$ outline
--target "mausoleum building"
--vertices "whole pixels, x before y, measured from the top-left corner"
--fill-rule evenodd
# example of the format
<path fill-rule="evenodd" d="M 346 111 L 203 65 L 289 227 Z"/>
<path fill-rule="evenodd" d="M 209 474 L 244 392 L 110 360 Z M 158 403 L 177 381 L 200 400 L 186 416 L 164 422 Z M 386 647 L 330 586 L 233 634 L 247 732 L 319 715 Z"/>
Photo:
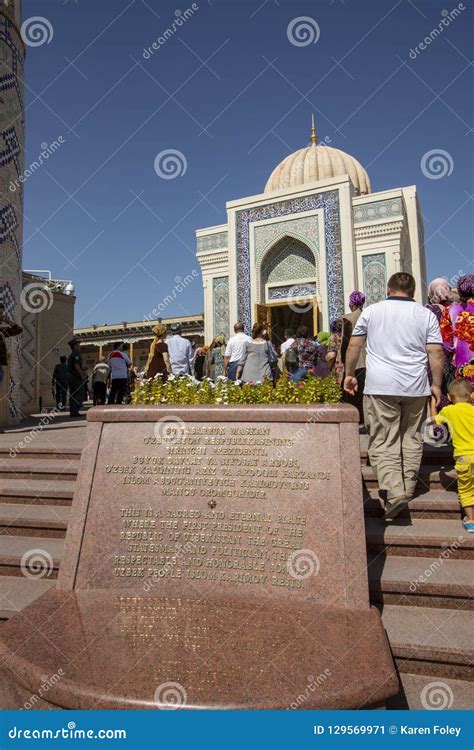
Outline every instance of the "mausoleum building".
<path fill-rule="evenodd" d="M 319 143 L 313 121 L 310 144 L 283 159 L 272 172 L 262 194 L 227 202 L 227 223 L 197 230 L 197 253 L 203 277 L 205 332 L 206 341 L 221 332 L 229 335 L 235 322 L 242 319 L 248 332 L 258 318 L 269 323 L 276 343 L 282 339 L 284 329 L 305 323 L 315 335 L 318 330 L 329 330 L 330 322 L 346 312 L 348 295 L 355 289 L 363 290 L 369 305 L 385 297 L 388 277 L 397 270 L 413 273 L 417 283 L 417 301 L 424 302 L 426 278 L 422 215 L 415 185 L 373 193 L 368 173 L 355 158 L 338 149 Z"/>

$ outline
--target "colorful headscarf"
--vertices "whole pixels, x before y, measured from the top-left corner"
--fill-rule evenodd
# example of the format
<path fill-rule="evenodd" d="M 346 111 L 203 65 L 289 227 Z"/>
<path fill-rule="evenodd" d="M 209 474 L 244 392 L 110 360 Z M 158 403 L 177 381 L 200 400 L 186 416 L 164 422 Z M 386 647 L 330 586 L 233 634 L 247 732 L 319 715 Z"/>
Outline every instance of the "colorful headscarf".
<path fill-rule="evenodd" d="M 320 344 L 325 345 L 327 345 L 329 338 L 329 333 L 325 331 L 322 331 L 317 334 L 317 340 Z"/>
<path fill-rule="evenodd" d="M 451 304 L 454 300 L 450 284 L 447 280 L 441 277 L 438 277 L 431 281 L 428 287 L 428 298 L 430 303 L 435 304 Z"/>
<path fill-rule="evenodd" d="M 349 304 L 351 307 L 354 306 L 360 308 L 362 308 L 365 303 L 365 296 L 362 292 L 355 290 L 350 294 L 349 299 Z"/>

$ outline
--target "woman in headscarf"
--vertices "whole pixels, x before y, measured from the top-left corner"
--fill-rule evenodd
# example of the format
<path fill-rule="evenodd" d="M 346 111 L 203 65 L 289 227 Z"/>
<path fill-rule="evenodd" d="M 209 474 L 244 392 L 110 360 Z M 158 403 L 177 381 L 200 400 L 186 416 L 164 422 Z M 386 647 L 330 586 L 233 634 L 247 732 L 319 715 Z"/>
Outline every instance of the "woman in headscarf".
<path fill-rule="evenodd" d="M 430 282 L 428 289 L 428 304 L 425 306 L 432 311 L 437 318 L 438 322 L 440 321 L 442 313 L 445 307 L 449 306 L 454 300 L 453 294 L 449 283 L 446 279 L 439 277 Z"/>
<path fill-rule="evenodd" d="M 433 312 L 440 323 L 443 312 L 448 306 L 454 302 L 454 299 L 450 283 L 442 277 L 438 277 L 431 281 L 428 286 L 428 302 L 426 306 L 429 310 Z M 440 409 L 449 403 L 447 394 L 449 385 L 454 375 L 454 368 L 452 364 L 453 353 L 451 349 L 445 347 L 445 361 L 442 385 L 442 400 L 438 407 Z M 429 372 L 430 386 L 432 381 L 431 376 L 431 372 Z"/>
<path fill-rule="evenodd" d="M 151 344 L 148 358 L 145 369 L 145 378 L 152 378 L 159 374 L 164 382 L 168 379 L 168 376 L 171 372 L 171 368 L 167 345 L 164 339 L 166 332 L 166 326 L 162 324 L 157 324 L 151 329 L 155 337 Z"/>
<path fill-rule="evenodd" d="M 466 378 L 474 385 L 474 274 L 468 274 L 458 278 L 457 287 L 460 301 L 452 303 L 443 309 L 440 320 L 440 327 L 445 349 L 453 353 L 452 363 L 455 369 L 454 378 Z"/>

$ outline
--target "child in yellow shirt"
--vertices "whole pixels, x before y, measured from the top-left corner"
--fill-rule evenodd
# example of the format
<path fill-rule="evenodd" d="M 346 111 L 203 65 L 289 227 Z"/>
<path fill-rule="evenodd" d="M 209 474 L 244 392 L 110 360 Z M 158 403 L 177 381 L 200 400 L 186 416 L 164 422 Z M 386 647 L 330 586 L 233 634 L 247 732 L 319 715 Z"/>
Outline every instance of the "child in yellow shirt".
<path fill-rule="evenodd" d="M 436 414 L 436 409 L 432 399 L 431 408 L 431 413 L 436 424 L 446 424 L 449 430 L 454 447 L 455 467 L 457 474 L 459 500 L 465 514 L 463 521 L 464 528 L 470 533 L 474 533 L 474 406 L 472 402 L 474 394 L 472 386 L 469 381 L 460 379 L 452 382 L 449 387 L 448 392 L 451 403 Z"/>

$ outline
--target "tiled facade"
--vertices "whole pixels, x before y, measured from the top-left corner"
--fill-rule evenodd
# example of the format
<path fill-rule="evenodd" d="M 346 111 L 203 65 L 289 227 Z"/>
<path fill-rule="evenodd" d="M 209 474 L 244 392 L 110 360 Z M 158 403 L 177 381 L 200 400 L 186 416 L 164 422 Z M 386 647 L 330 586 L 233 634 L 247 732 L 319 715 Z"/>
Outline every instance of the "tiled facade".
<path fill-rule="evenodd" d="M 236 214 L 236 245 L 238 318 L 243 321 L 247 329 L 251 329 L 252 313 L 252 304 L 250 296 L 250 279 L 251 275 L 250 264 L 250 234 L 252 222 L 259 222 L 285 216 L 294 216 L 300 213 L 322 209 L 324 218 L 324 231 L 326 251 L 326 276 L 328 295 L 327 301 L 330 319 L 338 318 L 344 311 L 343 286 L 343 268 L 341 244 L 341 233 L 338 190 L 330 190 L 317 194 L 277 201 L 273 203 L 239 211 Z"/>
<path fill-rule="evenodd" d="M 397 198 L 378 201 L 369 203 L 355 207 L 353 211 L 354 220 L 354 224 L 392 218 L 403 215 L 402 199 L 398 197 Z"/>
<path fill-rule="evenodd" d="M 0 296 L 5 306 L 6 314 L 18 323 L 22 321 L 20 301 L 22 282 L 23 185 L 16 182 L 23 172 L 24 164 L 24 108 L 23 93 L 24 47 L 17 23 L 19 14 L 18 2 L 6 4 L 0 3 L 0 228 Z M 7 396 L 7 423 L 16 424 L 21 416 L 21 347 L 20 336 L 7 341 L 9 352 L 8 382 L 4 384 L 2 394 Z"/>
<path fill-rule="evenodd" d="M 386 262 L 384 253 L 375 253 L 377 254 L 366 255 L 362 257 L 363 279 L 363 291 L 366 297 L 366 304 L 370 305 L 383 299 L 386 293 L 387 279 Z"/>
<path fill-rule="evenodd" d="M 214 336 L 222 333 L 228 338 L 230 331 L 229 289 L 229 281 L 227 276 L 223 277 L 217 277 L 213 279 L 213 307 L 214 313 L 213 328 Z"/>

